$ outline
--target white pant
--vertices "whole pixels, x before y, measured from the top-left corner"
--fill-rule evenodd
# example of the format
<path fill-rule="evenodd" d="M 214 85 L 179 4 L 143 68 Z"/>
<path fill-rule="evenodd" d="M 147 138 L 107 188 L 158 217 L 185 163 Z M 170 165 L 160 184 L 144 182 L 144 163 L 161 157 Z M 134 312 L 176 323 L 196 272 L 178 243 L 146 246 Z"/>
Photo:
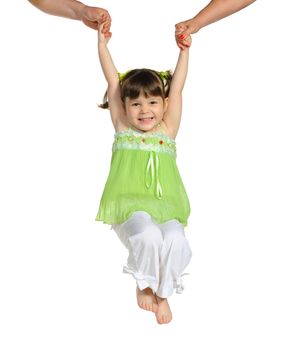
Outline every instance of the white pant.
<path fill-rule="evenodd" d="M 132 274 L 136 280 L 138 288 L 142 290 L 148 287 L 152 289 L 155 294 L 162 298 L 166 298 L 170 296 L 176 288 L 176 293 L 181 293 L 184 288 L 182 283 L 181 276 L 184 270 L 189 263 L 192 255 L 190 247 L 184 233 L 184 228 L 182 224 L 176 220 L 171 220 L 161 224 L 156 223 L 147 212 L 137 211 L 128 220 L 121 224 L 111 225 L 129 252 L 127 264 L 124 268 L 124 272 Z"/>

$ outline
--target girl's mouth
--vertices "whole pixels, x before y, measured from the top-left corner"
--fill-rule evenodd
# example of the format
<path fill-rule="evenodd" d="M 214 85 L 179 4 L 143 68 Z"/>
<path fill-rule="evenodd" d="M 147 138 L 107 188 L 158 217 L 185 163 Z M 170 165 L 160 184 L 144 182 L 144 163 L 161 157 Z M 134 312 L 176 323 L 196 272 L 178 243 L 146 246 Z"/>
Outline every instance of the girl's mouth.
<path fill-rule="evenodd" d="M 149 117 L 147 118 L 138 118 L 139 121 L 144 121 L 142 122 L 146 121 L 155 119 L 153 118 L 155 117 Z"/>

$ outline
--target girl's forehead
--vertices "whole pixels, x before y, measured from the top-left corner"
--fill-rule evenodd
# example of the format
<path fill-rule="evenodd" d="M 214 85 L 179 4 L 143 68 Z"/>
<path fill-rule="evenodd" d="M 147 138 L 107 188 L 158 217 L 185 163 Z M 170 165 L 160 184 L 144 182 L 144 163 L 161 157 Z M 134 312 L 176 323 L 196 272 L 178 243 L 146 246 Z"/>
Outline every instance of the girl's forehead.
<path fill-rule="evenodd" d="M 155 99 L 159 99 L 163 100 L 163 98 L 162 97 L 158 95 L 159 96 L 151 95 L 147 95 L 143 92 L 141 92 L 138 97 L 134 98 L 126 97 L 126 100 L 146 100 Z"/>

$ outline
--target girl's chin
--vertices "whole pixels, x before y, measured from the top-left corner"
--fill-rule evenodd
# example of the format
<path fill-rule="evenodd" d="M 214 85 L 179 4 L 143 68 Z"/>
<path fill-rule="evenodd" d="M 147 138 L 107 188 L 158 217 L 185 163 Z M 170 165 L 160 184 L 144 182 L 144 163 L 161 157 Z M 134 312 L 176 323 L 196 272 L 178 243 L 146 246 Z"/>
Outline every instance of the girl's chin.
<path fill-rule="evenodd" d="M 153 130 L 156 126 L 156 119 L 145 119 L 143 120 L 136 120 L 135 123 L 131 123 L 132 126 L 136 129 L 143 132 L 147 132 Z"/>

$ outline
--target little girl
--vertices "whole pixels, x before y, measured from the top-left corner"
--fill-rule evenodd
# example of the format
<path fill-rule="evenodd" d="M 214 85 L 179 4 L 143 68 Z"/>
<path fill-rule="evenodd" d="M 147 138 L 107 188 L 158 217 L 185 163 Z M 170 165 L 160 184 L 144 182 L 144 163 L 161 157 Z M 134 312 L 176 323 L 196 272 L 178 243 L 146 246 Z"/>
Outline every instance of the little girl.
<path fill-rule="evenodd" d="M 101 66 L 108 84 L 108 89 L 101 107 L 110 109 L 111 118 L 115 129 L 115 135 L 110 172 L 105 186 L 96 220 L 111 225 L 129 252 L 128 260 L 124 272 L 130 273 L 136 280 L 138 305 L 143 309 L 154 312 L 158 323 L 163 324 L 171 321 L 172 315 L 167 299 L 175 291 L 180 294 L 183 289 L 181 276 L 191 257 L 191 251 L 184 231 L 190 211 L 189 201 L 176 164 L 176 151 L 175 138 L 178 132 L 181 117 L 182 103 L 182 92 L 187 73 L 189 52 L 191 37 L 187 38 L 187 47 L 181 49 L 173 76 L 168 72 L 159 72 L 149 69 L 135 69 L 123 74 L 118 74 L 107 46 L 109 37 L 102 34 L 102 24 L 98 31 L 98 47 Z"/>

